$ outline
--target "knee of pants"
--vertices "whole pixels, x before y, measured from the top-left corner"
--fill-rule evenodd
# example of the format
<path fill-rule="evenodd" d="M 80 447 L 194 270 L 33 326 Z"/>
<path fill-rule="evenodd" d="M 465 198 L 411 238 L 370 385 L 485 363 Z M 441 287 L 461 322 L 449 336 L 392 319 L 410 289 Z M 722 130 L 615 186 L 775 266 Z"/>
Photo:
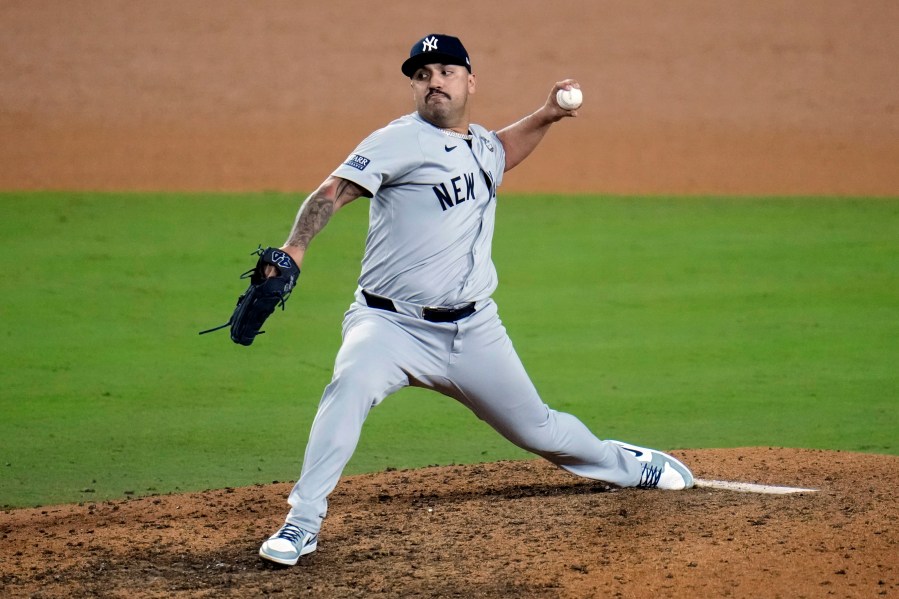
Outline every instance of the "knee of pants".
<path fill-rule="evenodd" d="M 369 377 L 351 371 L 345 374 L 336 374 L 323 393 L 309 438 L 309 444 L 318 448 L 327 447 L 327 455 L 321 458 L 330 461 L 332 454 L 349 455 L 354 450 L 363 425 L 371 409 L 394 390 L 374 381 L 373 377 Z"/>
<path fill-rule="evenodd" d="M 489 423 L 495 428 L 506 438 L 511 442 L 525 450 L 541 455 L 555 451 L 558 447 L 556 436 L 556 422 L 555 413 L 551 410 L 547 409 L 545 418 L 538 421 L 513 420 L 500 423 Z"/>
<path fill-rule="evenodd" d="M 510 439 L 513 443 L 529 452 L 545 457 L 561 453 L 560 446 L 552 436 L 543 431 L 536 430 L 529 433 L 524 433 Z"/>
<path fill-rule="evenodd" d="M 546 418 L 541 422 L 533 422 L 504 433 L 509 440 L 525 450 L 550 459 L 554 456 L 568 456 L 586 439 L 593 439 L 581 422 L 569 415 L 547 408 Z"/>
<path fill-rule="evenodd" d="M 378 404 L 387 396 L 408 384 L 408 379 L 403 373 L 384 367 L 373 367 L 369 365 L 365 367 L 348 367 L 340 368 L 335 372 L 331 382 L 325 392 L 325 399 L 342 404 L 359 402 L 363 406 L 370 407 Z"/>

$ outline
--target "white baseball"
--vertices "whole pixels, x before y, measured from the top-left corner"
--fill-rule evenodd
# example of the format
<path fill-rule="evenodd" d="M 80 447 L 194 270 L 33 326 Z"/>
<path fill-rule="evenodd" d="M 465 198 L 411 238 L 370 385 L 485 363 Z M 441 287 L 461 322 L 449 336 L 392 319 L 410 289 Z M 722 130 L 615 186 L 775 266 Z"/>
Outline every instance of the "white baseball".
<path fill-rule="evenodd" d="M 566 110 L 574 110 L 580 107 L 583 101 L 583 95 L 580 89 L 576 88 L 572 88 L 568 90 L 560 89 L 557 93 L 556 98 L 560 107 Z"/>

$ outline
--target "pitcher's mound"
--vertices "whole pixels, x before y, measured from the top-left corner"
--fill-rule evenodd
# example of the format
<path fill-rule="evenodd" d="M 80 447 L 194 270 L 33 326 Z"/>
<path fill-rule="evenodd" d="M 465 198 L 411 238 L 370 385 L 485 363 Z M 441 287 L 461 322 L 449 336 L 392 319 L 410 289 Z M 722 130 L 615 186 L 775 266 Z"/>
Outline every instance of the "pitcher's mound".
<path fill-rule="evenodd" d="M 702 478 L 815 488 L 819 492 L 773 495 L 700 488 L 677 492 L 618 489 L 578 479 L 542 461 L 507 462 L 380 473 L 344 478 L 334 493 L 317 551 L 292 568 L 273 567 L 257 558 L 258 545 L 282 523 L 290 483 L 73 506 L 17 510 L 0 515 L 0 585 L 4 596 L 68 597 L 258 597 L 262 595 L 325 597 L 662 597 L 872 597 L 899 593 L 899 457 L 806 450 L 748 448 L 673 451 Z"/>

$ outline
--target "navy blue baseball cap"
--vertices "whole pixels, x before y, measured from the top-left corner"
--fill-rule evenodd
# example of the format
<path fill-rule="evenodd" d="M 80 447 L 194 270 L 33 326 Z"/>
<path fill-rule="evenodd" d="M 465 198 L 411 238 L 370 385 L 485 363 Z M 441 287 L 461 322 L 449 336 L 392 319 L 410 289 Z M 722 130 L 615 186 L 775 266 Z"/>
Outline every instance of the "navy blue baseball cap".
<path fill-rule="evenodd" d="M 416 70 L 424 65 L 435 63 L 465 66 L 471 74 L 471 66 L 469 56 L 461 42 L 458 38 L 443 34 L 429 34 L 412 46 L 409 58 L 402 64 L 402 73 L 408 77 L 412 77 Z"/>

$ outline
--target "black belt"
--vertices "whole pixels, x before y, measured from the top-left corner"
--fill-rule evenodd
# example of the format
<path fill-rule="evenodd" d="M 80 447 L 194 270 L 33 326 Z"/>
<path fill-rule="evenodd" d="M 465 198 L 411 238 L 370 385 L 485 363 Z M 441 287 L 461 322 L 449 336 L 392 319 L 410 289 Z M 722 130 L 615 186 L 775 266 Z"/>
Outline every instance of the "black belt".
<path fill-rule="evenodd" d="M 471 315 L 475 312 L 475 303 L 470 303 L 459 308 L 423 307 L 421 317 L 426 321 L 438 323 L 444 323 L 455 322 Z M 362 293 L 366 300 L 367 305 L 372 308 L 379 309 L 391 312 L 398 312 L 392 300 L 372 294 L 362 289 Z"/>

